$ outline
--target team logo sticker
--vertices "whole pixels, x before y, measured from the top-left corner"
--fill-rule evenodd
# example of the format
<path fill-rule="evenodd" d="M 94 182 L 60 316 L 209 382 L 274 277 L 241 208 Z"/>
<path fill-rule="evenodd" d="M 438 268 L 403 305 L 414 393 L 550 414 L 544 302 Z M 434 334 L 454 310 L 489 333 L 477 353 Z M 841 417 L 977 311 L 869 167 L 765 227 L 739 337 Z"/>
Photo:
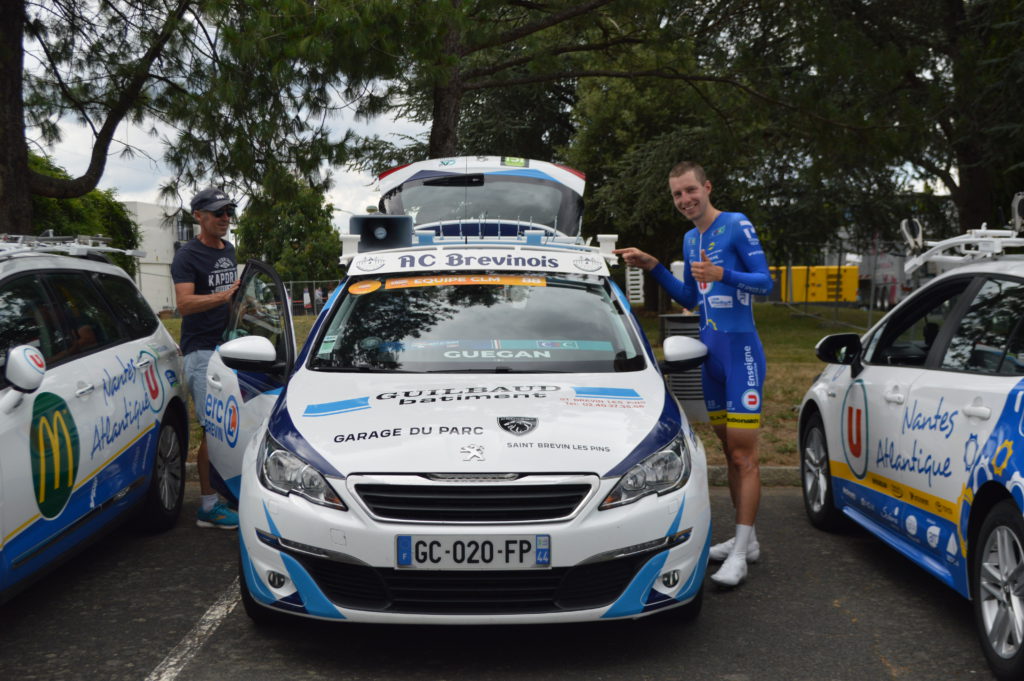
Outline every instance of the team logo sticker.
<path fill-rule="evenodd" d="M 139 364 L 141 365 L 144 359 L 148 357 L 150 362 L 142 368 L 142 376 L 145 389 L 145 394 L 149 401 L 150 409 L 155 413 L 160 413 L 163 408 L 166 396 L 161 379 L 161 375 L 158 363 L 158 359 L 156 355 L 148 351 L 142 350 L 139 355 Z"/>
<path fill-rule="evenodd" d="M 526 435 L 534 430 L 539 420 L 534 417 L 498 417 L 497 421 L 500 427 L 505 431 L 513 435 L 520 436 Z"/>
<path fill-rule="evenodd" d="M 30 346 L 26 346 L 23 351 L 24 355 L 28 362 L 37 372 L 41 374 L 45 373 L 45 361 L 41 353 L 35 348 Z"/>
<path fill-rule="evenodd" d="M 40 393 L 33 403 L 33 415 L 29 434 L 33 481 L 37 506 L 44 518 L 54 518 L 64 509 L 73 491 L 79 465 L 80 445 L 77 427 L 66 402 L 55 393 Z"/>
<path fill-rule="evenodd" d="M 353 264 L 353 268 L 360 271 L 367 272 L 373 272 L 383 267 L 386 263 L 384 258 L 377 256 L 367 256 L 356 260 Z"/>
<path fill-rule="evenodd" d="M 869 457 L 868 444 L 869 425 L 866 392 L 862 380 L 856 380 L 849 387 L 843 402 L 840 416 L 841 426 L 841 440 L 844 457 L 852 472 L 858 479 L 863 479 L 866 475 Z"/>
<path fill-rule="evenodd" d="M 760 408 L 761 402 L 759 391 L 751 389 L 744 392 L 741 397 L 741 402 L 744 407 L 745 408 L 750 411 L 754 411 Z"/>
<path fill-rule="evenodd" d="M 597 258 L 589 256 L 582 256 L 573 260 L 573 264 L 579 269 L 585 272 L 594 272 L 602 268 L 603 261 Z"/>

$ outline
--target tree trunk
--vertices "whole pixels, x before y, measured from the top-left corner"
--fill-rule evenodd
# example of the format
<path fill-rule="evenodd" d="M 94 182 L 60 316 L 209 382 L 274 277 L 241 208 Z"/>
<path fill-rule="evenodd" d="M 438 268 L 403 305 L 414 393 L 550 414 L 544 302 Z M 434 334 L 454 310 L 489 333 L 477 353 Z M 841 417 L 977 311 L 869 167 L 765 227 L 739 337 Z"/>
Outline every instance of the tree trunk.
<path fill-rule="evenodd" d="M 457 133 L 459 118 L 461 110 L 462 85 L 456 72 L 448 83 L 435 86 L 433 92 L 433 117 L 430 134 L 428 153 L 430 158 L 450 157 L 457 155 Z"/>
<path fill-rule="evenodd" d="M 21 0 L 0 2 L 0 233 L 27 234 L 32 233 L 32 206 L 29 189 L 28 155 L 26 144 L 22 95 L 23 53 L 22 40 L 25 17 L 25 6 Z"/>
<path fill-rule="evenodd" d="M 428 147 L 428 157 L 433 158 L 456 156 L 457 152 L 457 138 L 463 88 L 461 73 L 462 37 L 457 25 L 454 21 L 444 37 L 444 56 L 449 58 L 447 76 L 435 83 L 432 94 L 433 104 L 432 121 Z M 461 5 L 461 0 L 450 0 L 454 11 L 458 12 Z"/>

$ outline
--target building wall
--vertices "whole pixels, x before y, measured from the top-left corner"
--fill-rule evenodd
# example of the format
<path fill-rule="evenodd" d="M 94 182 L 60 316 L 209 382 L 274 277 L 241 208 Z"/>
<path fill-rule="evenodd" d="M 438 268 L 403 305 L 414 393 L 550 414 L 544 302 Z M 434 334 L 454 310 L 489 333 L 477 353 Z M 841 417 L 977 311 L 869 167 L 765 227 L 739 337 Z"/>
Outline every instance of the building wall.
<path fill-rule="evenodd" d="M 129 201 L 124 204 L 140 226 L 141 240 L 140 248 L 146 252 L 146 256 L 140 259 L 136 281 L 148 303 L 157 313 L 175 310 L 174 290 L 170 272 L 170 267 L 175 251 L 175 243 L 178 238 L 178 227 L 176 218 L 166 219 L 164 208 L 156 204 L 134 201 Z"/>

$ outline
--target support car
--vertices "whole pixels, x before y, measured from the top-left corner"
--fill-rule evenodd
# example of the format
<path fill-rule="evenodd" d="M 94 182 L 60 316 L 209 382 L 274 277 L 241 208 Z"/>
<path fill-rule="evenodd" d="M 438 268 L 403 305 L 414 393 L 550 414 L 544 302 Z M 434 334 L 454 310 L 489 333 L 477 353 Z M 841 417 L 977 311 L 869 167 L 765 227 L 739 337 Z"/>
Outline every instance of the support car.
<path fill-rule="evenodd" d="M 667 609 L 692 618 L 700 609 L 710 536 L 710 516 L 704 448 L 664 381 L 663 372 L 694 369 L 707 351 L 697 340 L 677 336 L 665 342 L 665 362 L 660 364 L 608 269 L 614 238 L 592 247 L 577 237 L 583 180 L 576 172 L 526 159 L 473 158 L 423 162 L 393 175 L 382 205 L 392 211 L 399 195 L 406 214 L 367 215 L 353 220 L 358 234 L 346 240 L 347 277 L 329 299 L 301 351 L 295 353 L 286 295 L 272 270 L 254 262 L 243 275 L 229 336 L 210 363 L 212 430 L 210 457 L 239 498 L 241 592 L 247 613 L 259 623 L 293 615 L 339 621 L 455 624 L 564 622 L 638 617 Z M 510 185 L 530 188 L 513 207 L 500 207 Z M 437 219 L 420 219 L 428 211 L 447 206 L 453 211 Z M 550 201 L 528 202 L 536 192 Z"/>
<path fill-rule="evenodd" d="M 179 349 L 126 273 L 103 257 L 108 252 L 123 252 L 89 238 L 82 240 L 40 239 L 0 236 L 0 439 L 4 444 L 0 459 L 0 601 L 5 600 L 121 520 L 133 517 L 145 530 L 166 530 L 174 525 L 182 504 L 188 431 Z"/>
<path fill-rule="evenodd" d="M 815 352 L 828 364 L 805 395 L 800 416 L 800 446 L 805 506 L 812 525 L 831 530 L 846 520 L 852 520 L 963 596 L 972 599 L 982 649 L 998 679 L 1024 678 L 1024 431 L 1024 255 L 1017 229 L 976 230 L 947 241 L 923 244 L 919 233 L 909 240 L 918 252 L 908 260 L 907 268 L 938 274 L 864 334 L 838 334 L 822 339 Z"/>

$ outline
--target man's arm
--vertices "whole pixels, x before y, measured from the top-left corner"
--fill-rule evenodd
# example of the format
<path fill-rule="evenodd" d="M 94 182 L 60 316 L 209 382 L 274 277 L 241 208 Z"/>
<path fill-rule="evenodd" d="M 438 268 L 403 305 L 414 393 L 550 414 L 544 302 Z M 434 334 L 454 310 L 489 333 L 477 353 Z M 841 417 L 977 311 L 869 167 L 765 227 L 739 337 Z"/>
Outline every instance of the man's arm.
<path fill-rule="evenodd" d="M 213 309 L 230 302 L 232 296 L 240 284 L 240 280 L 236 279 L 229 288 L 222 291 L 204 295 L 195 295 L 195 284 L 189 282 L 174 284 L 177 309 L 182 316 L 198 313 Z"/>

